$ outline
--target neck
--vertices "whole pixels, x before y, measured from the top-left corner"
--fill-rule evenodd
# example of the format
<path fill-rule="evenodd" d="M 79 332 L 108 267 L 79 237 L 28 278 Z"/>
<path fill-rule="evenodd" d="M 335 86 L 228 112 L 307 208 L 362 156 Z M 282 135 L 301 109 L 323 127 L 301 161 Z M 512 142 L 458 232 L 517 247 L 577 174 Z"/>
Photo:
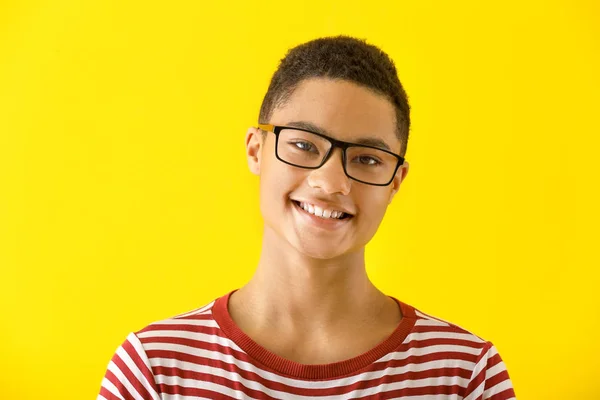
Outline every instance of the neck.
<path fill-rule="evenodd" d="M 364 248 L 327 260 L 313 258 L 299 252 L 272 230 L 265 228 L 261 255 L 257 269 L 251 281 L 235 293 L 231 300 L 239 315 L 244 314 L 257 325 L 270 326 L 276 324 L 289 331 L 322 330 L 324 326 L 333 329 L 351 324 L 365 323 L 375 317 L 377 313 L 390 303 L 390 299 L 378 290 L 368 278 L 365 267 Z"/>

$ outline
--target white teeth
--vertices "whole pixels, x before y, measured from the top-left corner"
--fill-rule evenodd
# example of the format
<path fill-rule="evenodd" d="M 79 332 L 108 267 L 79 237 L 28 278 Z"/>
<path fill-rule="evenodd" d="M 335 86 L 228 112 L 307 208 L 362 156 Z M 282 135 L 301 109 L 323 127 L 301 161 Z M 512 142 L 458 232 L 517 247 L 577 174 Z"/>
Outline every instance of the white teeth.
<path fill-rule="evenodd" d="M 334 210 L 326 209 L 304 202 L 300 202 L 300 207 L 309 213 L 320 217 L 326 219 L 338 219 L 344 215 L 343 211 L 338 211 Z"/>

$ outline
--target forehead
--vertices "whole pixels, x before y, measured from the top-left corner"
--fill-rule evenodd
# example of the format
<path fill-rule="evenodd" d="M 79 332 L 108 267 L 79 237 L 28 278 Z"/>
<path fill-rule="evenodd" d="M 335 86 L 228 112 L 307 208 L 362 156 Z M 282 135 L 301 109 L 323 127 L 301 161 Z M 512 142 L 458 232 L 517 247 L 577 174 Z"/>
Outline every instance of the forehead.
<path fill-rule="evenodd" d="M 337 139 L 350 142 L 361 142 L 372 139 L 378 139 L 384 141 L 393 152 L 400 152 L 400 142 L 396 135 L 396 118 L 394 106 L 387 98 L 369 89 L 347 81 L 322 78 L 311 78 L 301 82 L 286 102 L 274 110 L 270 123 L 278 125 L 284 125 L 294 122 L 306 122 L 314 126 L 319 127 L 321 131 Z"/>

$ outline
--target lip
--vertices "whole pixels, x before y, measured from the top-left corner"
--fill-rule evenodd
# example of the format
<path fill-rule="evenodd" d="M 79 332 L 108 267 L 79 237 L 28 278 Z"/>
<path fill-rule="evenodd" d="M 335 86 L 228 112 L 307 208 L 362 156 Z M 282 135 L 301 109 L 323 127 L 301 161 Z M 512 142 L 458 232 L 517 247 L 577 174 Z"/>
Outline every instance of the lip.
<path fill-rule="evenodd" d="M 298 213 L 300 218 L 308 223 L 313 226 L 320 228 L 329 230 L 333 230 L 338 229 L 347 224 L 353 217 L 349 217 L 342 219 L 334 219 L 330 218 L 326 219 L 324 218 L 318 217 L 307 212 L 303 209 L 300 206 L 297 202 L 297 200 L 290 200 L 294 209 Z"/>

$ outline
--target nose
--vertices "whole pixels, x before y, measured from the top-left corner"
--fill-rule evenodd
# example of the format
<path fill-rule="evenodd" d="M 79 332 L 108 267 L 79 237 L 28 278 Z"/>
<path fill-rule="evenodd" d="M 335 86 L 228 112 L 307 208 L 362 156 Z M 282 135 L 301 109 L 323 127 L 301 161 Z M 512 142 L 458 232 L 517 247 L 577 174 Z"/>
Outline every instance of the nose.
<path fill-rule="evenodd" d="M 343 170 L 342 149 L 336 148 L 325 163 L 324 165 L 317 169 L 311 170 L 308 177 L 308 184 L 314 188 L 319 188 L 328 194 L 339 193 L 346 195 L 349 193 L 351 185 L 350 180 Z"/>

